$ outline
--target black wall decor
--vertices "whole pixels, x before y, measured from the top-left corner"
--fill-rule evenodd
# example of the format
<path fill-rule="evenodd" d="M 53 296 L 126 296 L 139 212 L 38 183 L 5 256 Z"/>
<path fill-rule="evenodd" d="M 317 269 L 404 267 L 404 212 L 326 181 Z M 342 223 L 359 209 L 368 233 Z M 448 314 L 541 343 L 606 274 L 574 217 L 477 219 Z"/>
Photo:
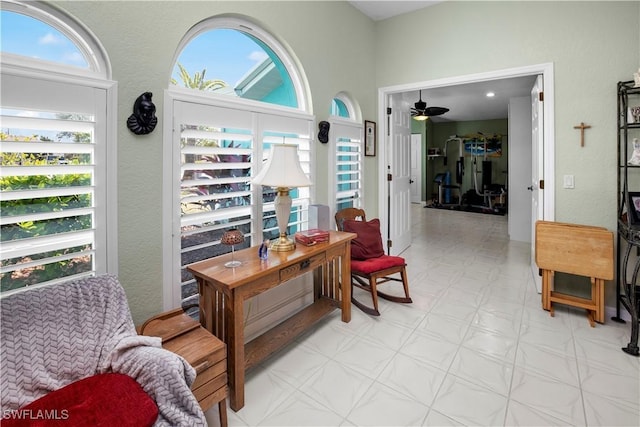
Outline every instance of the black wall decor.
<path fill-rule="evenodd" d="M 319 123 L 319 127 L 318 140 L 322 143 L 327 143 L 328 141 L 328 136 L 330 127 L 330 123 L 326 121 L 322 121 L 320 122 Z"/>
<path fill-rule="evenodd" d="M 128 129 L 137 135 L 144 135 L 152 132 L 157 124 L 157 117 L 155 116 L 156 108 L 152 101 L 152 92 L 145 92 L 136 99 L 133 109 L 133 114 L 128 117 L 127 124 Z"/>

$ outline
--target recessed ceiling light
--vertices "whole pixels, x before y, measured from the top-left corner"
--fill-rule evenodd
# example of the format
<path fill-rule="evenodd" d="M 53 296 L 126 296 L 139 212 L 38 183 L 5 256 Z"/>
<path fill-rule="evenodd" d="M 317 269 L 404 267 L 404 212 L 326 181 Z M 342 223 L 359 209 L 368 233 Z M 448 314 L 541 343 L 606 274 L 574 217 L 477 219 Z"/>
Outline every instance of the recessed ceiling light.
<path fill-rule="evenodd" d="M 495 95 L 495 93 L 493 92 L 487 92 L 486 95 L 488 97 L 494 97 Z"/>

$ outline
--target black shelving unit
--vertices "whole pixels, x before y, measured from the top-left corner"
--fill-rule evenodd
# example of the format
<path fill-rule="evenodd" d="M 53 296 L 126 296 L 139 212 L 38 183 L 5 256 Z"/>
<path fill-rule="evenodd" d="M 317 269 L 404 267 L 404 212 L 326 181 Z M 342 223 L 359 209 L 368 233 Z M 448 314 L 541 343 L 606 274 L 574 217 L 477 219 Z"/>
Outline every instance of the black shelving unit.
<path fill-rule="evenodd" d="M 618 167 L 617 190 L 618 204 L 618 221 L 617 258 L 616 275 L 617 279 L 616 294 L 616 315 L 612 320 L 624 323 L 620 315 L 621 306 L 627 310 L 631 317 L 631 336 L 629 344 L 621 350 L 636 357 L 640 355 L 638 344 L 639 321 L 638 314 L 640 310 L 640 286 L 637 281 L 640 274 L 640 219 L 640 215 L 635 215 L 635 207 L 629 196 L 637 191 L 640 196 L 640 165 L 633 165 L 627 164 L 631 153 L 630 145 L 634 137 L 640 139 L 640 122 L 629 120 L 629 107 L 640 106 L 640 87 L 634 87 L 634 81 L 627 81 L 617 83 L 618 108 L 617 113 L 618 151 L 617 155 Z M 633 105 L 628 104 L 631 98 Z"/>

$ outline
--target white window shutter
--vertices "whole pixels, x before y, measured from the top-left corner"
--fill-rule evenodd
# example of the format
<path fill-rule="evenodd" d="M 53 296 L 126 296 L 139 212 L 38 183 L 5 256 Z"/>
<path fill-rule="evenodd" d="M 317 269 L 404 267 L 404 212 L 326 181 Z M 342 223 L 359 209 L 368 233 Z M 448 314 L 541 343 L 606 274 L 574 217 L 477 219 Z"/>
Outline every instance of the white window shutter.
<path fill-rule="evenodd" d="M 107 272 L 106 231 L 106 138 L 96 129 L 104 129 L 105 116 L 106 90 L 70 83 L 56 82 L 2 74 L 1 138 L 2 166 L 0 170 L 1 185 L 0 192 L 2 237 L 1 265 L 2 292 L 27 286 L 45 284 Z M 51 100 L 64 100 L 54 105 Z M 25 86 L 30 90 L 14 90 Z"/>
<path fill-rule="evenodd" d="M 337 211 L 347 207 L 363 207 L 363 173 L 362 169 L 363 163 L 363 126 L 355 122 L 334 118 L 331 123 L 330 132 L 331 144 L 330 159 L 329 163 L 333 168 L 330 178 L 330 186 L 336 204 L 332 207 Z"/>
<path fill-rule="evenodd" d="M 174 230 L 173 246 L 179 247 L 180 260 L 172 260 L 180 271 L 180 298 L 183 305 L 195 304 L 198 295 L 195 280 L 185 267 L 188 264 L 229 252 L 230 248 L 220 244 L 221 233 L 232 227 L 239 228 L 245 235 L 245 242 L 234 249 L 238 249 L 258 244 L 264 238 L 273 238 L 278 234 L 273 204 L 276 190 L 266 187 L 262 188 L 262 194 L 258 193 L 259 186 L 254 186 L 250 181 L 259 171 L 271 145 L 284 142 L 298 145 L 302 168 L 307 174 L 311 174 L 311 131 L 313 122 L 310 116 L 295 115 L 229 107 L 218 103 L 194 102 L 188 99 L 181 100 L 175 99 L 174 104 L 174 144 L 180 145 L 174 149 L 174 181 L 180 186 L 173 188 L 175 204 L 173 213 L 179 216 L 179 230 Z M 310 193 L 309 188 L 292 189 L 293 206 L 289 229 L 292 233 L 307 227 Z"/>

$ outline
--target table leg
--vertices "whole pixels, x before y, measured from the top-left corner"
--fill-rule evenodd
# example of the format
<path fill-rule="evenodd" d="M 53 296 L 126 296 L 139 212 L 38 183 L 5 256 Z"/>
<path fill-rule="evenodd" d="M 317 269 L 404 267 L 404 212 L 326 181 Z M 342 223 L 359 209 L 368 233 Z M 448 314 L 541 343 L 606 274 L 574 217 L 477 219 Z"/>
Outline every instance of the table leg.
<path fill-rule="evenodd" d="M 599 289 L 597 283 L 597 279 L 593 277 L 590 278 L 591 286 L 591 301 L 595 308 L 592 312 L 592 316 L 590 318 L 590 323 L 591 327 L 595 327 L 594 322 L 599 322 L 600 317 L 599 300 Z"/>
<path fill-rule="evenodd" d="M 547 299 L 547 281 L 548 279 L 547 274 L 547 270 L 542 270 L 542 282 L 541 301 L 542 309 L 547 310 L 546 297 Z"/>
<path fill-rule="evenodd" d="M 351 254 L 351 246 L 350 241 L 345 243 L 344 255 L 341 258 L 341 282 L 340 280 L 342 298 L 341 301 L 342 317 L 342 321 L 348 323 L 351 319 L 351 270 L 350 266 Z"/>
<path fill-rule="evenodd" d="M 227 299 L 225 306 L 225 312 L 227 331 L 228 368 L 227 366 L 228 373 L 230 406 L 234 411 L 240 410 L 244 405 L 245 358 L 244 345 L 243 303 L 243 299 L 232 292 L 232 296 Z"/>
<path fill-rule="evenodd" d="M 198 285 L 199 295 L 199 317 L 201 325 L 207 330 L 215 334 L 213 329 L 214 323 L 214 314 L 215 308 L 213 305 L 213 294 L 216 291 L 207 284 L 203 279 L 195 278 Z"/>

